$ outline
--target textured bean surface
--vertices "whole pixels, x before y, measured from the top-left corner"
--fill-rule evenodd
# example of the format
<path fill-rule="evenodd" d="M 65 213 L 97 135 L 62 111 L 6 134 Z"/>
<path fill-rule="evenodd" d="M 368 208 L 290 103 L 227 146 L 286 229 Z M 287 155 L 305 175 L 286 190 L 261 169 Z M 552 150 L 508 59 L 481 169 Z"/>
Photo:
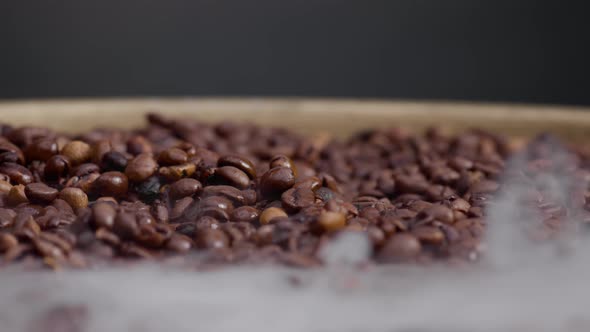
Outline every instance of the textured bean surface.
<path fill-rule="evenodd" d="M 302 267 L 313 267 L 323 263 L 319 253 L 325 244 L 343 232 L 364 233 L 372 246 L 372 261 L 376 263 L 470 262 L 484 255 L 488 203 L 502 189 L 499 180 L 516 145 L 509 139 L 478 130 L 449 135 L 436 128 L 421 134 L 411 134 L 399 129 L 366 130 L 346 140 L 337 140 L 325 135 L 304 137 L 284 129 L 227 122 L 213 125 L 149 114 L 147 127 L 135 130 L 99 129 L 69 137 L 47 129 L 2 127 L 0 142 L 0 253 L 4 262 L 52 267 L 88 267 L 137 259 L 165 260 L 171 256 L 192 257 L 186 262 L 230 263 L 278 263 Z M 529 230 L 535 239 L 548 239 L 561 230 L 573 210 L 585 212 L 576 219 L 588 224 L 587 206 L 590 152 L 574 147 L 574 158 L 564 159 L 558 169 L 579 178 L 579 186 L 570 190 L 572 198 L 568 205 L 554 199 L 540 188 L 532 188 L 526 204 L 538 209 L 540 221 Z M 532 142 L 522 171 L 505 175 L 525 184 L 547 168 L 557 168 L 549 159 L 548 138 L 542 137 Z M 181 256 L 191 252 L 200 252 L 205 255 Z"/>

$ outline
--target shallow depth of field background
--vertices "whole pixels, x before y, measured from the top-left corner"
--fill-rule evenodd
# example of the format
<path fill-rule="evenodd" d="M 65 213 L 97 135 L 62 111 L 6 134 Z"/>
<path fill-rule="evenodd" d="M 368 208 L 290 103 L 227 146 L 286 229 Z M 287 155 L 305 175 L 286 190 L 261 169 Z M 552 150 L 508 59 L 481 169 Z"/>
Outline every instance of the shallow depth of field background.
<path fill-rule="evenodd" d="M 0 1 L 0 98 L 96 96 L 187 95 L 329 96 L 496 101 L 590 105 L 589 82 L 590 36 L 586 5 L 572 1 L 565 3 L 543 1 L 395 0 L 356 1 L 340 0 L 251 0 L 161 0 L 91 1 L 59 0 L 55 1 Z"/>

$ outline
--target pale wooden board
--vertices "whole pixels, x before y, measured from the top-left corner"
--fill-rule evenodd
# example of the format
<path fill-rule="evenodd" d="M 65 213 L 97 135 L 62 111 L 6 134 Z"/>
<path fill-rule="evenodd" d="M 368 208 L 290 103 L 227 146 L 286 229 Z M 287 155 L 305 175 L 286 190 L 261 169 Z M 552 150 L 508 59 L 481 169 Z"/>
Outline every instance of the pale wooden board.
<path fill-rule="evenodd" d="M 81 132 L 95 127 L 112 126 L 126 128 L 142 126 L 145 122 L 143 114 L 152 111 L 162 112 L 170 116 L 194 118 L 209 122 L 227 120 L 252 122 L 265 125 L 283 126 L 305 133 L 327 131 L 342 137 L 365 128 L 400 126 L 419 130 L 432 125 L 441 125 L 452 130 L 458 130 L 470 127 L 479 127 L 510 135 L 527 136 L 546 131 L 554 133 L 571 140 L 586 140 L 590 134 L 590 109 L 577 107 L 498 104 L 394 101 L 339 99 L 269 98 L 137 98 L 133 99 L 87 99 L 0 101 L 0 121 L 18 125 L 48 126 L 66 132 Z"/>

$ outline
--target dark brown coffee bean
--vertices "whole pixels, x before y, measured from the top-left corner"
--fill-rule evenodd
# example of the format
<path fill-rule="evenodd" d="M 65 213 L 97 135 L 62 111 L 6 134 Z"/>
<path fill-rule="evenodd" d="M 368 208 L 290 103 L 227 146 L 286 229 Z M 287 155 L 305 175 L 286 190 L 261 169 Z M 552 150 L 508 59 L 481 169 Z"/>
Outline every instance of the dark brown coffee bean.
<path fill-rule="evenodd" d="M 219 249 L 226 248 L 229 244 L 229 240 L 226 234 L 222 230 L 218 229 L 199 229 L 196 234 L 195 243 L 196 247 L 202 249 Z"/>
<path fill-rule="evenodd" d="M 44 171 L 45 178 L 51 180 L 55 180 L 62 177 L 66 176 L 70 170 L 71 164 L 69 160 L 66 156 L 62 155 L 54 155 L 47 160 Z"/>
<path fill-rule="evenodd" d="M 187 162 L 188 157 L 186 152 L 178 148 L 173 147 L 162 151 L 158 157 L 158 163 L 165 166 L 170 166 L 183 164 Z"/>
<path fill-rule="evenodd" d="M 93 173 L 99 173 L 100 169 L 98 165 L 90 163 L 85 163 L 73 168 L 70 172 L 70 176 L 72 176 L 83 177 Z"/>
<path fill-rule="evenodd" d="M 260 190 L 263 195 L 267 196 L 271 196 L 280 194 L 294 185 L 295 181 L 295 177 L 293 172 L 290 168 L 284 167 L 277 167 L 272 169 L 271 169 L 263 174 L 260 180 Z"/>
<path fill-rule="evenodd" d="M 198 216 L 196 215 L 192 216 L 190 215 L 184 216 L 184 213 L 187 208 L 193 204 L 194 200 L 193 198 L 189 197 L 185 197 L 181 199 L 176 201 L 170 213 L 170 217 L 171 221 L 176 222 L 190 221 L 191 220 L 186 220 L 186 218 L 195 218 Z M 183 217 L 185 218 L 180 218 Z"/>
<path fill-rule="evenodd" d="M 457 198 L 451 202 L 450 207 L 454 210 L 459 211 L 465 213 L 467 213 L 471 207 L 471 205 L 465 200 L 461 198 Z"/>
<path fill-rule="evenodd" d="M 20 163 L 24 163 L 25 160 L 24 155 L 20 148 L 15 145 L 2 137 L 0 137 L 0 153 L 3 153 L 2 154 L 7 152 L 15 155 L 17 160 L 11 162 Z"/>
<path fill-rule="evenodd" d="M 105 154 L 111 151 L 112 151 L 112 145 L 110 140 L 106 139 L 102 139 L 92 145 L 91 150 L 91 161 L 95 164 L 101 164 L 102 161 Z"/>
<path fill-rule="evenodd" d="M 24 151 L 25 156 L 28 162 L 33 160 L 46 161 L 52 156 L 58 153 L 58 148 L 57 144 L 55 140 L 51 138 L 43 138 L 34 142 L 26 147 Z"/>
<path fill-rule="evenodd" d="M 295 177 L 297 176 L 297 170 L 294 163 L 293 162 L 290 158 L 284 155 L 277 155 L 272 158 L 270 162 L 269 167 L 271 169 L 277 167 L 285 167 L 291 169 Z"/>
<path fill-rule="evenodd" d="M 229 199 L 236 205 L 247 205 L 253 203 L 251 202 L 252 198 L 252 193 L 255 201 L 256 194 L 248 190 L 242 191 L 234 187 L 230 186 L 220 185 L 215 186 L 207 186 L 203 188 L 202 193 L 202 197 L 215 196 L 223 196 Z"/>
<path fill-rule="evenodd" d="M 249 186 L 250 180 L 247 174 L 239 169 L 235 167 L 231 166 L 224 166 L 219 168 L 215 172 L 215 178 L 222 183 L 224 183 L 241 189 L 245 189 Z"/>
<path fill-rule="evenodd" d="M 96 228 L 101 228 L 112 229 L 114 224 L 115 218 L 117 214 L 115 207 L 111 204 L 107 202 L 96 202 L 92 207 L 92 216 L 95 229 Z"/>
<path fill-rule="evenodd" d="M 487 180 L 483 180 L 478 182 L 471 187 L 471 192 L 474 193 L 492 193 L 498 190 L 499 186 L 498 182 Z"/>
<path fill-rule="evenodd" d="M 127 243 L 122 243 L 120 247 L 120 251 L 123 256 L 135 258 L 150 259 L 154 257 L 154 255 L 151 251 L 147 249 L 130 242 L 125 242 Z"/>
<path fill-rule="evenodd" d="M 102 228 L 98 228 L 95 232 L 95 235 L 96 239 L 104 242 L 112 246 L 116 246 L 120 245 L 121 241 L 119 237 L 114 233 L 105 228 L 100 227 Z"/>
<path fill-rule="evenodd" d="M 12 183 L 21 184 L 25 185 L 33 182 L 33 175 L 28 169 L 21 165 L 14 163 L 6 162 L 0 165 L 0 173 L 7 175 Z"/>
<path fill-rule="evenodd" d="M 128 180 L 125 174 L 118 172 L 112 171 L 114 172 L 106 172 L 102 174 L 94 181 L 93 188 L 96 193 L 103 196 L 112 196 L 117 197 L 122 196 L 126 194 L 128 190 Z"/>
<path fill-rule="evenodd" d="M 138 155 L 144 153 L 152 153 L 152 145 L 145 137 L 138 135 L 130 138 L 127 142 L 127 149 L 128 153 L 130 153 L 134 155 Z"/>
<path fill-rule="evenodd" d="M 218 163 L 217 162 L 218 167 L 231 166 L 239 169 L 249 176 L 250 179 L 254 179 L 256 176 L 256 171 L 254 165 L 248 159 L 235 155 L 227 155 L 219 158 Z"/>
<path fill-rule="evenodd" d="M 154 159 L 151 153 L 143 153 L 136 156 L 135 158 L 128 162 L 128 164 L 125 170 L 125 174 L 130 181 L 136 182 L 140 182 L 145 180 L 151 176 L 155 173 L 158 167 L 157 163 Z"/>
<path fill-rule="evenodd" d="M 105 153 L 102 157 L 101 162 L 101 166 L 104 170 L 111 171 L 115 171 L 124 172 L 127 166 L 128 162 L 128 158 L 123 154 L 117 151 L 110 151 Z"/>
<path fill-rule="evenodd" d="M 123 240 L 131 240 L 135 238 L 139 235 L 140 229 L 138 225 L 134 214 L 126 212 L 119 212 L 115 218 L 112 230 L 117 235 Z"/>
<path fill-rule="evenodd" d="M 31 202 L 36 203 L 47 203 L 53 201 L 58 196 L 59 192 L 57 189 L 50 187 L 43 183 L 38 182 L 36 183 L 31 183 L 25 186 L 25 192 L 26 196 Z"/>
<path fill-rule="evenodd" d="M 367 229 L 367 233 L 370 241 L 376 246 L 380 246 L 384 244 L 386 240 L 385 232 L 379 228 L 375 226 L 369 226 Z"/>
<path fill-rule="evenodd" d="M 180 253 L 184 253 L 189 251 L 190 250 L 192 246 L 192 242 L 189 237 L 184 235 L 178 234 L 173 234 L 167 241 L 165 247 L 169 250 Z"/>
<path fill-rule="evenodd" d="M 230 218 L 232 221 L 241 222 L 247 222 L 252 223 L 258 220 L 259 216 L 259 212 L 256 208 L 248 206 L 242 206 L 242 207 L 235 208 L 231 214 Z"/>
<path fill-rule="evenodd" d="M 151 248 L 159 248 L 163 246 L 166 241 L 171 237 L 172 231 L 165 225 L 157 224 L 153 225 L 149 224 L 144 224 L 139 226 L 139 232 L 134 240 L 146 247 Z"/>
<path fill-rule="evenodd" d="M 317 190 L 321 188 L 322 184 L 321 180 L 314 176 L 310 176 L 312 177 L 306 177 L 305 179 L 297 181 L 293 186 L 293 188 L 299 189 L 300 188 L 305 189 L 309 189 L 315 192 Z M 326 188 L 324 188 L 328 190 L 330 189 Z"/>
<path fill-rule="evenodd" d="M 421 251 L 421 246 L 419 240 L 413 235 L 406 233 L 399 234 L 394 234 L 388 239 L 378 255 L 379 259 L 384 262 L 395 262 L 404 261 L 416 257 Z"/>
<path fill-rule="evenodd" d="M 298 188 L 300 189 L 292 188 L 283 193 L 281 196 L 281 200 L 284 207 L 289 211 L 296 212 L 302 209 L 312 205 L 315 203 L 315 193 L 310 189 Z"/>
<path fill-rule="evenodd" d="M 64 146 L 61 151 L 61 154 L 67 157 L 73 165 L 81 164 L 89 160 L 92 154 L 91 147 L 86 143 L 82 141 L 71 141 Z"/>

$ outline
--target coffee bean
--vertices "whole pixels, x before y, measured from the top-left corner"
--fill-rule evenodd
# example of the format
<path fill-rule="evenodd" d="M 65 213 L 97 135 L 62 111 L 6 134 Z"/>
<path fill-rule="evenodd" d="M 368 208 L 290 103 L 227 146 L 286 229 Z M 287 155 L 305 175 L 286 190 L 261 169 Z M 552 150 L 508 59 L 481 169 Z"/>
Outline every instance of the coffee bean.
<path fill-rule="evenodd" d="M 113 171 L 124 172 L 128 164 L 128 158 L 123 154 L 119 152 L 115 151 L 110 151 L 105 153 L 102 157 L 101 162 L 101 167 L 105 170 L 109 171 Z"/>
<path fill-rule="evenodd" d="M 260 180 L 260 190 L 263 195 L 267 196 L 271 196 L 279 194 L 292 187 L 295 182 L 294 172 L 290 168 L 284 167 L 277 167 L 271 169 L 263 174 Z"/>
<path fill-rule="evenodd" d="M 54 155 L 48 159 L 45 166 L 44 173 L 46 179 L 51 180 L 56 180 L 67 175 L 70 170 L 71 164 L 69 160 L 66 156 L 62 155 Z"/>
<path fill-rule="evenodd" d="M 8 194 L 8 193 L 12 187 L 12 186 L 9 182 L 2 180 L 0 180 L 0 194 Z"/>
<path fill-rule="evenodd" d="M 112 229 L 114 224 L 117 213 L 115 208 L 112 203 L 104 202 L 96 202 L 92 207 L 92 215 L 95 228 L 101 228 Z"/>
<path fill-rule="evenodd" d="M 138 155 L 144 153 L 152 153 L 152 146 L 150 142 L 144 137 L 139 135 L 130 138 L 127 142 L 127 151 L 132 154 L 134 155 Z"/>
<path fill-rule="evenodd" d="M 418 239 L 423 242 L 437 245 L 443 242 L 445 238 L 445 234 L 442 231 L 435 227 L 427 226 L 421 226 L 412 230 L 412 234 Z"/>
<path fill-rule="evenodd" d="M 57 189 L 47 186 L 46 184 L 37 182 L 38 183 L 31 183 L 25 186 L 25 194 L 28 199 L 32 202 L 37 203 L 47 203 L 53 200 L 58 197 L 59 192 Z"/>
<path fill-rule="evenodd" d="M 138 225 L 134 214 L 127 212 L 121 212 L 116 215 L 113 225 L 112 229 L 115 234 L 119 236 L 123 240 L 131 240 L 138 236 L 140 232 L 140 229 Z"/>
<path fill-rule="evenodd" d="M 170 148 L 161 152 L 158 157 L 158 163 L 165 166 L 170 166 L 183 164 L 187 162 L 188 156 L 186 152 L 178 148 Z"/>
<path fill-rule="evenodd" d="M 58 148 L 57 144 L 55 140 L 51 138 L 42 138 L 34 142 L 26 147 L 24 151 L 24 155 L 29 162 L 33 160 L 45 161 L 54 155 L 58 153 Z"/>
<path fill-rule="evenodd" d="M 180 253 L 184 253 L 189 251 L 191 249 L 192 245 L 192 241 L 186 236 L 185 236 L 178 234 L 173 234 L 168 240 L 165 245 L 166 249 Z"/>
<path fill-rule="evenodd" d="M 283 210 L 279 208 L 275 207 L 270 207 L 264 210 L 261 212 L 259 219 L 260 224 L 267 224 L 272 223 L 274 219 L 286 217 L 288 216 L 286 212 Z"/>
<path fill-rule="evenodd" d="M 217 162 L 218 167 L 231 166 L 239 169 L 248 175 L 249 179 L 254 179 L 256 176 L 256 171 L 254 166 L 251 161 L 245 158 L 235 155 L 227 155 L 219 158 L 218 163 Z"/>
<path fill-rule="evenodd" d="M 7 175 L 12 183 L 21 184 L 25 185 L 33 182 L 33 175 L 28 169 L 21 165 L 11 162 L 6 162 L 0 165 L 0 173 Z"/>
<path fill-rule="evenodd" d="M 25 160 L 24 155 L 20 148 L 2 137 L 0 137 L 0 153 L 5 154 L 3 153 L 8 153 L 13 154 L 16 158 L 17 159 L 11 162 L 18 163 L 24 163 Z"/>
<path fill-rule="evenodd" d="M 96 193 L 100 195 L 107 196 L 112 196 L 117 197 L 122 196 L 126 194 L 128 190 L 128 180 L 125 174 L 118 172 L 113 171 L 111 172 L 106 172 L 102 174 L 94 181 L 93 188 Z"/>
<path fill-rule="evenodd" d="M 207 229 L 199 229 L 196 234 L 195 243 L 196 247 L 202 249 L 217 249 L 226 248 L 229 244 L 229 240 L 226 234 L 222 230 L 209 228 Z"/>
<path fill-rule="evenodd" d="M 13 235 L 9 233 L 0 233 L 0 253 L 3 253 L 17 246 L 18 244 L 18 239 Z"/>
<path fill-rule="evenodd" d="M 172 166 L 162 167 L 159 168 L 159 174 L 163 176 L 172 181 L 175 181 L 185 177 L 189 177 L 193 175 L 196 171 L 196 167 L 194 163 L 189 162 L 184 164 Z"/>
<path fill-rule="evenodd" d="M 297 176 L 297 170 L 294 163 L 293 162 L 290 158 L 284 155 L 277 155 L 272 158 L 269 165 L 270 165 L 270 169 L 277 167 L 285 167 L 291 169 L 295 177 Z"/>
<path fill-rule="evenodd" d="M 91 147 L 91 159 L 92 163 L 97 164 L 101 164 L 102 161 L 105 154 L 111 151 L 112 151 L 112 145 L 110 140 L 106 139 L 102 139 L 94 143 Z"/>
<path fill-rule="evenodd" d="M 197 180 L 190 178 L 185 178 L 179 180 L 175 182 L 170 186 L 169 193 L 170 198 L 177 199 L 189 196 L 193 196 L 202 189 L 201 183 Z"/>
<path fill-rule="evenodd" d="M 145 180 L 151 176 L 156 172 L 158 166 L 151 153 L 143 153 L 138 155 L 133 159 L 129 162 L 125 170 L 125 174 L 130 181 L 136 182 L 140 182 Z"/>
<path fill-rule="evenodd" d="M 454 222 L 454 218 L 453 211 L 449 208 L 443 205 L 435 204 L 420 212 L 417 216 L 417 218 L 427 220 L 438 220 L 444 223 L 450 224 Z"/>
<path fill-rule="evenodd" d="M 318 218 L 318 222 L 325 232 L 333 232 L 342 229 L 346 224 L 346 218 L 345 214 L 338 212 L 327 211 L 323 211 Z"/>
<path fill-rule="evenodd" d="M 241 189 L 245 189 L 249 186 L 250 180 L 247 174 L 239 169 L 235 167 L 231 166 L 224 166 L 219 168 L 215 172 L 215 178 L 222 183 L 224 183 Z"/>
<path fill-rule="evenodd" d="M 185 197 L 181 199 L 176 201 L 173 208 L 172 209 L 170 215 L 170 219 L 175 222 L 179 222 L 186 221 L 185 219 L 181 219 L 186 209 L 194 202 L 193 198 L 189 197 Z M 188 218 L 196 218 L 197 216 L 198 215 L 190 216 L 189 214 Z"/>
<path fill-rule="evenodd" d="M 256 208 L 248 206 L 243 206 L 237 208 L 233 210 L 230 217 L 232 221 L 241 222 L 249 222 L 251 223 L 257 221 L 259 217 L 259 212 Z"/>
<path fill-rule="evenodd" d="M 399 234 L 394 234 L 388 239 L 379 253 L 379 259 L 384 262 L 390 263 L 393 262 L 406 261 L 415 257 L 421 252 L 421 246 L 419 240 L 413 235 L 406 233 L 401 233 Z"/>
<path fill-rule="evenodd" d="M 85 192 L 78 188 L 74 188 L 68 187 L 70 188 L 63 188 L 59 194 L 59 198 L 65 201 L 74 209 L 83 208 L 88 206 L 88 197 Z"/>
<path fill-rule="evenodd" d="M 82 141 L 71 141 L 64 146 L 61 151 L 61 154 L 67 157 L 73 165 L 81 164 L 89 160 L 91 156 L 92 152 L 91 147 L 86 143 Z"/>
<path fill-rule="evenodd" d="M 289 211 L 296 212 L 303 208 L 305 208 L 315 203 L 315 193 L 310 189 L 298 188 L 300 189 L 292 188 L 283 193 L 281 196 L 281 200 L 284 207 Z"/>
<path fill-rule="evenodd" d="M 159 176 L 153 176 L 148 178 L 142 182 L 138 183 L 133 186 L 134 190 L 140 197 L 144 202 L 150 203 L 155 200 L 159 196 L 161 187 L 161 182 Z"/>

